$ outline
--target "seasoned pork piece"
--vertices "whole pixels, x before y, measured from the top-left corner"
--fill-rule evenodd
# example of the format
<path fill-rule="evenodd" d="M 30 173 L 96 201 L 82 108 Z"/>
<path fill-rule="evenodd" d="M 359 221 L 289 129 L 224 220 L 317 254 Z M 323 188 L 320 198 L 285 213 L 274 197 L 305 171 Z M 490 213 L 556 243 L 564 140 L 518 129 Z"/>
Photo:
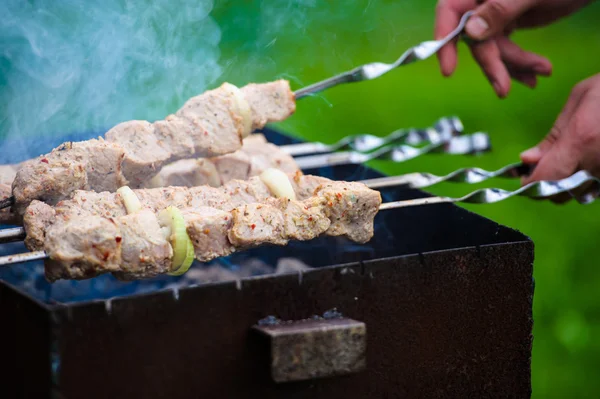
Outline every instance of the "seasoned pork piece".
<path fill-rule="evenodd" d="M 232 221 L 231 213 L 208 207 L 200 207 L 183 212 L 188 234 L 194 245 L 196 259 L 202 262 L 206 262 L 220 256 L 227 256 L 235 251 L 235 246 L 227 239 L 227 233 L 231 227 Z"/>
<path fill-rule="evenodd" d="M 85 279 L 111 272 L 118 278 L 125 280 L 151 277 L 168 272 L 171 267 L 172 247 L 162 235 L 156 214 L 148 210 L 144 210 L 137 213 L 114 219 L 99 217 L 73 218 L 63 223 L 56 223 L 48 228 L 44 249 L 49 257 L 46 268 L 46 276 L 49 281 L 55 281 L 59 279 Z"/>
<path fill-rule="evenodd" d="M 120 124 L 109 130 L 105 135 L 107 141 L 115 143 L 121 146 L 127 154 L 122 163 L 125 178 L 132 186 L 137 187 L 151 176 L 157 173 L 157 168 L 167 163 L 172 158 L 172 153 L 161 146 L 155 132 L 155 126 L 147 121 L 129 121 Z"/>
<path fill-rule="evenodd" d="M 40 201 L 34 200 L 30 205 L 24 215 L 24 223 L 27 227 L 26 233 L 27 232 L 24 244 L 29 249 L 33 251 L 43 250 L 46 236 L 46 231 L 50 225 L 55 222 L 55 209 L 47 204 Z"/>
<path fill-rule="evenodd" d="M 233 179 L 246 180 L 253 176 L 257 176 L 269 168 L 276 168 L 288 173 L 296 173 L 299 169 L 293 158 L 288 154 L 282 151 L 275 145 L 268 142 L 263 134 L 253 134 L 244 139 L 243 147 L 234 153 L 212 158 L 190 159 L 180 160 L 163 167 L 161 171 L 144 185 L 145 188 L 174 186 L 183 186 L 190 187 L 202 185 L 217 187 L 222 185 Z"/>
<path fill-rule="evenodd" d="M 21 167 L 17 172 L 12 188 L 16 200 L 12 211 L 21 214 L 26 207 L 34 198 L 52 205 L 65 198 L 75 190 L 92 190 L 96 191 L 113 190 L 125 184 L 121 168 L 124 152 L 120 146 L 101 140 L 90 140 L 85 142 L 67 143 L 56 148 L 51 153 L 23 163 Z"/>
<path fill-rule="evenodd" d="M 166 166 L 155 176 L 144 185 L 144 188 L 166 187 L 175 186 L 193 187 L 207 185 L 214 187 L 222 186 L 221 179 L 217 170 L 213 162 L 209 159 L 200 158 L 202 159 L 186 159 L 177 161 Z"/>
<path fill-rule="evenodd" d="M 223 189 L 222 187 L 218 188 L 207 186 L 201 186 L 199 187 L 195 187 L 189 188 L 190 196 L 191 196 L 190 207 L 194 209 L 205 207 L 210 207 L 221 210 L 225 210 L 227 211 L 233 208 L 233 203 L 232 196 Z"/>
<path fill-rule="evenodd" d="M 315 195 L 315 191 L 320 185 L 328 183 L 332 180 L 323 177 L 311 175 L 305 175 L 300 172 L 296 172 L 290 180 L 290 181 L 298 199 L 302 200 L 311 197 Z"/>
<path fill-rule="evenodd" d="M 63 223 L 54 223 L 48 227 L 44 244 L 44 248 L 49 257 L 45 265 L 46 277 L 51 282 L 61 279 L 82 279 L 91 278 L 109 272 L 117 272 L 121 270 L 121 234 L 117 225 L 109 219 L 98 216 L 94 217 L 75 218 Z"/>
<path fill-rule="evenodd" d="M 186 121 L 189 125 L 195 127 L 190 130 L 196 151 L 201 156 L 211 156 L 230 153 L 239 149 L 242 144 L 242 139 L 251 133 L 251 125 L 246 125 L 235 94 L 222 85 L 218 90 L 211 90 L 188 100 L 174 116 Z M 243 99 L 248 107 L 247 99 Z"/>
<path fill-rule="evenodd" d="M 246 180 L 249 176 L 251 165 L 251 157 L 246 153 L 238 150 L 236 153 L 210 159 L 215 166 L 222 185 L 223 184 L 232 180 Z"/>
<path fill-rule="evenodd" d="M 115 191 L 124 184 L 136 188 L 142 187 L 166 165 L 178 160 L 202 157 L 214 157 L 232 153 L 242 148 L 242 139 L 254 129 L 263 127 L 266 123 L 281 121 L 295 112 L 294 97 L 286 80 L 268 84 L 253 84 L 245 91 L 226 84 L 190 99 L 174 114 L 159 122 L 133 121 L 121 123 L 110 130 L 103 139 L 63 144 L 50 153 L 26 162 L 19 168 L 12 186 L 12 191 L 16 201 L 13 212 L 20 216 L 32 200 L 37 199 L 52 205 L 69 197 L 74 190 L 105 191 Z"/>
<path fill-rule="evenodd" d="M 270 121 L 277 120 L 282 120 L 295 112 L 295 97 L 289 86 L 289 82 L 285 80 L 280 80 L 265 84 L 250 84 L 245 86 L 241 89 L 252 110 L 253 129 L 257 129 L 262 127 Z"/>
<path fill-rule="evenodd" d="M 231 209 L 247 203 L 262 202 L 268 198 L 272 197 L 272 194 L 265 184 L 261 181 L 259 177 L 253 177 L 247 180 L 231 180 L 222 186 L 223 191 L 227 193 L 231 196 Z"/>
<path fill-rule="evenodd" d="M 233 219 L 233 226 L 229 232 L 228 237 L 230 242 L 237 247 L 251 247 L 265 244 L 286 245 L 290 239 L 304 241 L 317 237 L 326 231 L 331 223 L 324 212 L 322 206 L 308 206 L 304 203 L 287 199 L 272 199 L 267 200 L 265 204 L 252 204 L 244 205 L 232 211 Z"/>
<path fill-rule="evenodd" d="M 352 182 L 341 182 L 332 181 L 321 185 L 315 190 L 315 195 L 325 200 L 325 210 L 328 217 L 331 221 L 331 225 L 327 231 L 327 234 L 333 236 L 346 236 L 351 240 L 358 243 L 365 243 L 369 241 L 373 235 L 374 228 L 373 223 L 374 218 L 378 211 L 382 201 L 380 192 L 370 189 L 362 183 Z"/>
<path fill-rule="evenodd" d="M 12 194 L 12 184 L 16 175 L 16 171 L 20 165 L 16 164 L 12 165 L 8 164 L 6 165 L 0 165 L 0 199 L 3 200 L 9 198 Z M 18 218 L 11 212 L 10 208 L 5 208 L 0 211 L 0 224 L 14 224 L 18 223 Z"/>
<path fill-rule="evenodd" d="M 144 210 L 137 213 L 128 215 L 117 219 L 121 237 L 121 266 L 119 271 L 113 274 L 121 280 L 131 280 L 143 278 L 150 278 L 171 271 L 173 251 L 170 244 L 163 235 L 156 214 L 148 210 Z"/>

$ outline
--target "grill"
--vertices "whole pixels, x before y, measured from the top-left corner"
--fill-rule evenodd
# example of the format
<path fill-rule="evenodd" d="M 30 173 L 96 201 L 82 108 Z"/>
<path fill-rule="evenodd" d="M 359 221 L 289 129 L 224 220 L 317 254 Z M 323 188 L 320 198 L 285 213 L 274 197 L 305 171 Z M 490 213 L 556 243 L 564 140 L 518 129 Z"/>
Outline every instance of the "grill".
<path fill-rule="evenodd" d="M 0 375 L 3 397 L 109 398 L 187 398 L 191 397 L 268 398 L 501 397 L 530 397 L 530 364 L 532 339 L 533 243 L 523 234 L 450 204 L 442 204 L 390 210 L 377 216 L 374 239 L 362 246 L 341 238 L 325 237 L 307 242 L 292 242 L 289 246 L 256 248 L 192 268 L 185 276 L 122 283 L 107 275 L 84 281 L 60 281 L 51 285 L 44 280 L 42 261 L 0 269 L 0 314 L 5 370 Z M 358 180 L 381 177 L 376 171 L 352 163 L 304 171 L 338 180 Z M 427 193 L 407 186 L 381 189 L 383 202 L 428 197 Z M 299 142 L 274 130 L 264 129 L 267 139 L 279 146 Z M 2 255 L 25 251 L 21 243 L 0 245 Z"/>

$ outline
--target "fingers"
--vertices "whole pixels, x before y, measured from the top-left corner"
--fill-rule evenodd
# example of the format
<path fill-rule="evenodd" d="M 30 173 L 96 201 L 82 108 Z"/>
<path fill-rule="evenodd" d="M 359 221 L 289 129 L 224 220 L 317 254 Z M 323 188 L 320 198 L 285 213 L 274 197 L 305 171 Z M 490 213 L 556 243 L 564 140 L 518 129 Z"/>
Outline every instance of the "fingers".
<path fill-rule="evenodd" d="M 508 70 L 502 60 L 500 50 L 495 40 L 494 41 L 490 41 L 475 43 L 471 45 L 471 51 L 475 59 L 481 67 L 484 73 L 492 85 L 496 93 L 500 98 L 504 98 L 510 90 L 511 82 L 511 78 Z"/>
<path fill-rule="evenodd" d="M 486 40 L 497 35 L 502 33 L 508 25 L 509 25 L 536 3 L 536 0 L 488 0 L 476 9 L 474 15 L 470 18 L 465 27 L 466 33 L 472 38 L 476 40 Z"/>
<path fill-rule="evenodd" d="M 533 73 L 520 71 L 510 67 L 507 67 L 509 73 L 512 78 L 531 88 L 535 88 L 537 85 L 537 76 Z"/>
<path fill-rule="evenodd" d="M 522 184 L 528 184 L 534 181 L 545 180 L 556 180 L 566 178 L 580 169 L 584 169 L 597 176 L 600 171 L 600 160 L 597 155 L 600 151 L 600 116 L 597 111 L 600 107 L 600 74 L 596 77 L 584 81 L 575 87 L 561 114 L 558 118 L 551 132 L 535 150 L 530 150 L 536 154 L 522 155 L 523 160 L 531 161 L 537 158 L 537 164 L 531 175 L 522 180 Z"/>
<path fill-rule="evenodd" d="M 456 28 L 460 20 L 462 13 L 466 11 L 456 6 L 451 4 L 448 1 L 440 0 L 436 7 L 434 36 L 436 40 L 443 38 Z M 457 39 L 454 39 L 447 44 L 438 51 L 437 55 L 440 65 L 441 73 L 445 76 L 450 76 L 456 68 L 457 62 Z"/>
<path fill-rule="evenodd" d="M 537 164 L 542 158 L 565 133 L 568 129 L 572 119 L 582 100 L 587 91 L 587 86 L 584 84 L 578 84 L 572 91 L 566 103 L 549 133 L 540 144 L 522 153 L 521 158 L 522 162 L 526 164 Z"/>
<path fill-rule="evenodd" d="M 579 162 L 578 157 L 579 155 L 572 146 L 571 146 L 566 143 L 562 145 L 557 144 L 551 147 L 547 153 L 543 155 L 530 176 L 528 176 L 522 179 L 522 184 L 525 185 L 535 181 L 544 180 L 558 180 L 569 176 L 576 171 Z"/>
<path fill-rule="evenodd" d="M 498 36 L 496 40 L 502 59 L 509 67 L 511 69 L 525 73 L 532 73 L 536 75 L 550 76 L 552 72 L 552 65 L 548 59 L 537 54 L 525 51 L 507 37 L 505 36 Z"/>

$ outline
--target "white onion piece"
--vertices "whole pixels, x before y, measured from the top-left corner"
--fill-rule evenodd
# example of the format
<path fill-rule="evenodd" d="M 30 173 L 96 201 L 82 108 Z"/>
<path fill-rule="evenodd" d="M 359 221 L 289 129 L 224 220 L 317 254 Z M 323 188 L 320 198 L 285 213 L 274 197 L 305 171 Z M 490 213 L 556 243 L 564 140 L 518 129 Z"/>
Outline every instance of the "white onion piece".
<path fill-rule="evenodd" d="M 222 87 L 226 90 L 232 94 L 235 101 L 235 105 L 239 114 L 242 118 L 243 128 L 242 137 L 244 138 L 251 134 L 252 130 L 252 114 L 250 106 L 241 90 L 235 86 L 229 83 L 224 83 Z"/>
<path fill-rule="evenodd" d="M 123 186 L 118 189 L 117 192 L 121 197 L 123 201 L 126 208 L 127 213 L 130 214 L 136 213 L 142 209 L 142 206 L 136 194 L 127 186 Z"/>
<path fill-rule="evenodd" d="M 287 174 L 280 170 L 275 168 L 270 168 L 262 172 L 260 176 L 261 181 L 265 184 L 274 196 L 278 198 L 286 198 L 296 200 L 296 196 Z"/>

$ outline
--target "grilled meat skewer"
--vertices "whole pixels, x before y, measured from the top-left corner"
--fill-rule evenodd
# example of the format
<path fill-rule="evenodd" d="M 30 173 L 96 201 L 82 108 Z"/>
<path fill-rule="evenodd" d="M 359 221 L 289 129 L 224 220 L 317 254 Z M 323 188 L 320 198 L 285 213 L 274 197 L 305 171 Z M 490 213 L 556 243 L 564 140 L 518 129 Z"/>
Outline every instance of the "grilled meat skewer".
<path fill-rule="evenodd" d="M 226 83 L 216 89 L 208 91 L 187 101 L 176 113 L 154 123 L 143 121 L 130 121 L 119 124 L 107 132 L 103 138 L 79 142 L 64 143 L 48 154 L 23 163 L 17 172 L 12 187 L 14 199 L 13 212 L 20 215 L 33 199 L 53 204 L 69 196 L 74 190 L 113 191 L 122 186 L 141 187 L 166 164 L 182 159 L 216 156 L 233 153 L 242 147 L 242 139 L 258 128 L 264 127 L 266 123 L 284 120 L 295 112 L 295 98 L 287 81 L 280 80 L 264 84 L 250 84 L 240 89 Z"/>
<path fill-rule="evenodd" d="M 144 208 L 157 212 L 170 206 L 174 206 L 181 209 L 208 207 L 228 212 L 244 204 L 264 202 L 274 196 L 260 177 L 256 176 L 246 180 L 232 180 L 217 188 L 208 186 L 186 187 L 167 187 L 147 189 L 137 189 L 133 191 Z M 81 190 L 77 190 L 73 194 L 71 199 L 60 201 L 54 207 L 40 201 L 34 200 L 26 210 L 23 219 L 26 234 L 25 245 L 30 250 L 39 250 L 44 248 L 47 229 L 53 224 L 75 218 L 82 218 L 99 216 L 106 218 L 117 218 L 127 215 L 127 210 L 123 196 L 116 192 L 103 192 L 99 193 Z M 318 186 L 332 181 L 323 177 L 305 175 L 299 172 L 288 176 L 296 198 L 302 200 L 311 197 Z"/>
<path fill-rule="evenodd" d="M 234 153 L 216 157 L 180 160 L 167 165 L 160 170 L 156 176 L 144 184 L 142 188 L 150 188 L 174 186 L 184 186 L 189 187 L 207 185 L 218 187 L 231 180 L 246 180 L 261 173 L 268 168 L 277 168 L 287 173 L 294 173 L 300 170 L 292 157 L 279 149 L 279 147 L 267 141 L 264 135 L 256 133 L 244 138 L 242 148 Z M 11 194 L 11 186 L 20 164 L 13 165 L 0 165 L 0 198 L 8 198 Z M 8 209 L 0 209 L 0 224 L 21 224 L 20 218 Z"/>
<path fill-rule="evenodd" d="M 298 199 L 275 198 L 271 189 L 257 177 L 245 181 L 232 181 L 223 189 L 207 187 L 191 188 L 166 188 L 134 191 L 143 209 L 134 213 L 128 213 L 126 201 L 119 194 L 76 192 L 74 200 L 61 202 L 55 209 L 44 203 L 35 200 L 28 208 L 26 215 L 37 217 L 26 224 L 29 249 L 43 250 L 49 258 L 46 262 L 46 275 L 48 280 L 67 279 L 88 279 L 104 273 L 112 273 L 119 279 L 127 280 L 151 277 L 172 271 L 173 248 L 161 231 L 161 223 L 157 213 L 167 206 L 174 206 L 181 210 L 187 233 L 193 245 L 194 257 L 203 262 L 241 250 L 267 244 L 285 245 L 291 240 L 310 240 L 322 235 L 345 236 L 360 244 L 370 240 L 373 234 L 373 221 L 381 203 L 381 194 L 357 182 L 337 182 L 322 178 L 297 174 L 290 182 Z M 31 237 L 39 237 L 40 241 L 31 241 Z"/>

